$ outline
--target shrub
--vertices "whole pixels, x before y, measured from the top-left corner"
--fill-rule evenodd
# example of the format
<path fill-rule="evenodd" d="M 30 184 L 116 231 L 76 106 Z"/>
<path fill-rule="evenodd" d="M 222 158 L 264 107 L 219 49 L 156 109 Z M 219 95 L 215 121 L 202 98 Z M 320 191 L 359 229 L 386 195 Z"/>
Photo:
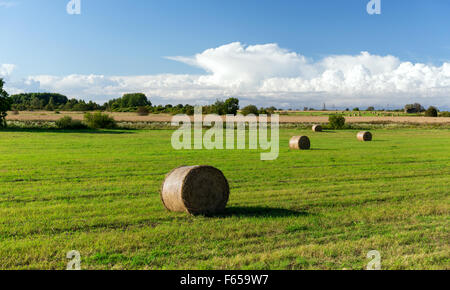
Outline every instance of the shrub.
<path fill-rule="evenodd" d="M 92 114 L 87 112 L 84 116 L 84 120 L 87 126 L 92 129 L 112 129 L 117 127 L 116 120 L 115 122 L 114 118 L 106 114 L 99 112 L 97 112 Z"/>
<path fill-rule="evenodd" d="M 265 115 L 269 114 L 266 108 L 261 107 L 260 109 L 259 109 L 257 114 L 260 115 Z"/>
<path fill-rule="evenodd" d="M 276 108 L 272 106 L 273 107 L 266 108 L 266 113 L 269 115 L 271 115 L 276 114 L 274 113 L 278 110 Z"/>
<path fill-rule="evenodd" d="M 144 106 L 139 106 L 141 107 L 138 107 L 137 111 L 136 111 L 139 116 L 148 116 L 150 112 L 148 108 Z"/>
<path fill-rule="evenodd" d="M 425 111 L 425 116 L 430 117 L 438 117 L 438 111 L 435 107 L 431 106 Z"/>
<path fill-rule="evenodd" d="M 420 104 L 419 103 L 415 103 L 413 104 L 409 104 L 405 106 L 405 112 L 408 113 L 420 113 L 425 111 L 424 107 Z"/>
<path fill-rule="evenodd" d="M 446 111 L 444 112 L 442 112 L 438 115 L 441 117 L 450 117 L 450 112 Z"/>
<path fill-rule="evenodd" d="M 56 126 L 60 129 L 85 129 L 86 127 L 82 122 L 78 120 L 73 120 L 70 116 L 66 116 L 56 121 Z"/>
<path fill-rule="evenodd" d="M 340 115 L 331 115 L 329 118 L 329 124 L 332 129 L 341 129 L 343 128 L 345 124 L 345 120 L 344 116 Z"/>
<path fill-rule="evenodd" d="M 246 116 L 250 114 L 258 115 L 259 111 L 257 107 L 253 105 L 249 105 L 249 106 L 244 107 L 241 112 L 244 116 Z"/>

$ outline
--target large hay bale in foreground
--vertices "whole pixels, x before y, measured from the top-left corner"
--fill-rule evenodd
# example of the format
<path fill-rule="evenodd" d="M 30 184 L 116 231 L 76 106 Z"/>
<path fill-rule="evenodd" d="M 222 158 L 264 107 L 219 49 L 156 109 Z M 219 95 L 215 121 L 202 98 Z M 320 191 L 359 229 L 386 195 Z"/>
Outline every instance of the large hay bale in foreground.
<path fill-rule="evenodd" d="M 310 139 L 306 136 L 295 136 L 291 138 L 289 144 L 290 149 L 297 150 L 306 150 L 310 149 Z"/>
<path fill-rule="evenodd" d="M 321 132 L 323 131 L 323 127 L 320 125 L 315 125 L 312 127 L 312 131 L 315 132 Z"/>
<path fill-rule="evenodd" d="M 227 180 L 221 171 L 211 166 L 188 166 L 184 167 L 180 167 L 174 170 L 167 175 L 162 187 L 161 194 L 161 198 L 164 205 L 169 211 L 184 212 L 194 215 L 204 214 L 205 215 L 219 213 L 224 211 L 229 198 L 229 185 Z"/>
<path fill-rule="evenodd" d="M 357 139 L 360 141 L 372 141 L 372 134 L 370 132 L 366 131 L 362 131 L 357 134 Z"/>

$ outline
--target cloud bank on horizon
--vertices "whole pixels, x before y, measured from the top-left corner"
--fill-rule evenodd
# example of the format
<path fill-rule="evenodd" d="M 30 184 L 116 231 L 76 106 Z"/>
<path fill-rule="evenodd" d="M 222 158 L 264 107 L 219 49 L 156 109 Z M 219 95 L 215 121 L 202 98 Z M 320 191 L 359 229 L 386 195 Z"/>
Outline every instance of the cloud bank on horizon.
<path fill-rule="evenodd" d="M 245 46 L 237 41 L 216 48 L 212 48 L 190 57 L 177 56 L 166 58 L 203 69 L 206 73 L 201 75 L 177 74 L 168 74 L 133 76 L 74 75 L 63 76 L 41 75 L 30 76 L 21 80 L 13 80 L 15 65 L 7 64 L 0 65 L 0 76 L 8 80 L 6 88 L 10 93 L 45 91 L 57 92 L 68 96 L 101 102 L 132 92 L 143 92 L 158 103 L 191 103 L 202 104 L 232 96 L 240 97 L 246 103 L 297 108 L 304 106 L 320 106 L 323 102 L 330 106 L 361 106 L 368 105 L 383 106 L 387 104 L 398 106 L 417 101 L 427 105 L 436 105 L 440 107 L 450 107 L 450 63 L 445 62 L 440 66 L 419 63 L 403 62 L 394 56 L 377 56 L 364 51 L 357 55 L 332 55 L 316 61 L 294 52 L 281 48 L 276 43 Z"/>

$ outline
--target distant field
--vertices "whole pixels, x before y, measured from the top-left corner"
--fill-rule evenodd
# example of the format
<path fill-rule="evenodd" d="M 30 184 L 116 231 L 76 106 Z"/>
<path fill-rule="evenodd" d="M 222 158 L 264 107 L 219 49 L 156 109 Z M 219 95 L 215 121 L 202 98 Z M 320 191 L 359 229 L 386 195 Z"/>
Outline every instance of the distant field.
<path fill-rule="evenodd" d="M 280 132 L 282 144 L 279 159 L 271 162 L 260 161 L 260 151 L 175 151 L 170 147 L 171 130 L 78 132 L 18 130 L 0 131 L 0 269 L 66 269 L 66 252 L 77 249 L 82 255 L 82 269 L 363 269 L 369 261 L 366 256 L 371 249 L 380 251 L 383 269 L 450 269 L 449 253 L 450 181 L 450 130 L 399 129 L 373 131 L 375 140 L 369 143 L 357 142 L 356 131 L 341 131 L 321 133 L 284 129 Z M 166 211 L 160 201 L 159 190 L 165 175 L 176 166 L 207 164 L 220 168 L 231 183 L 231 196 L 226 216 L 194 217 Z M 313 151 L 289 151 L 286 146 L 291 135 L 306 134 L 311 137 Z"/>
<path fill-rule="evenodd" d="M 441 117 L 437 118 L 412 115 L 406 115 L 403 113 L 361 112 L 361 116 L 355 116 L 358 112 L 338 112 L 344 114 L 348 123 L 366 123 L 379 122 L 402 123 L 437 124 L 450 124 L 450 118 Z M 57 114 L 54 112 L 36 111 L 34 112 L 21 112 L 17 115 L 13 115 L 10 111 L 7 120 L 11 121 L 55 121 L 64 116 L 70 116 L 75 119 L 83 120 L 83 113 L 79 112 L 61 112 Z M 337 113 L 333 111 L 325 112 L 286 112 L 280 114 L 280 123 L 327 123 L 329 115 Z M 152 114 L 148 116 L 139 116 L 135 113 L 110 113 L 118 122 L 170 122 L 173 116 L 166 114 Z"/>
<path fill-rule="evenodd" d="M 328 111 L 283 111 L 283 113 L 293 116 L 328 116 L 334 114 L 342 114 L 346 116 L 372 117 L 376 116 L 385 117 L 423 117 L 424 113 L 410 114 L 403 112 L 399 112 L 377 111 L 334 111 L 330 110 Z"/>

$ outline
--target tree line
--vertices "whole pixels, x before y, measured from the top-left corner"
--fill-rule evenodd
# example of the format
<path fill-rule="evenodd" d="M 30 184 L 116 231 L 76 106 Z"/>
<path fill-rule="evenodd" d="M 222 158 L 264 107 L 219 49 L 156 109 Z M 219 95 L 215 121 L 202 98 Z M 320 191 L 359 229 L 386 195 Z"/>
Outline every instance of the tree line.
<path fill-rule="evenodd" d="M 25 111 L 42 110 L 53 111 L 57 110 L 68 111 L 88 111 L 101 110 L 103 107 L 91 101 L 89 103 L 82 100 L 73 99 L 69 99 L 65 96 L 60 94 L 54 93 L 25 93 L 21 94 L 12 95 L 11 98 L 12 102 L 11 109 L 17 111 Z"/>
<path fill-rule="evenodd" d="M 32 111 L 36 110 L 57 111 L 80 111 L 84 112 L 89 111 L 129 112 L 136 112 L 141 115 L 147 115 L 151 113 L 185 114 L 190 115 L 194 115 L 194 106 L 189 104 L 167 105 L 153 105 L 146 95 L 142 93 L 125 94 L 120 98 L 113 99 L 101 105 L 91 101 L 87 102 L 83 100 L 70 99 L 63 95 L 55 93 L 23 93 L 10 96 L 11 110 L 16 111 Z M 221 115 L 232 114 L 236 115 L 240 108 L 238 98 L 229 98 L 225 100 L 217 100 L 214 104 L 203 106 L 203 112 L 207 114 L 216 114 Z M 242 109 L 242 114 L 272 114 L 277 109 L 273 107 L 267 108 L 258 108 L 252 104 Z"/>

